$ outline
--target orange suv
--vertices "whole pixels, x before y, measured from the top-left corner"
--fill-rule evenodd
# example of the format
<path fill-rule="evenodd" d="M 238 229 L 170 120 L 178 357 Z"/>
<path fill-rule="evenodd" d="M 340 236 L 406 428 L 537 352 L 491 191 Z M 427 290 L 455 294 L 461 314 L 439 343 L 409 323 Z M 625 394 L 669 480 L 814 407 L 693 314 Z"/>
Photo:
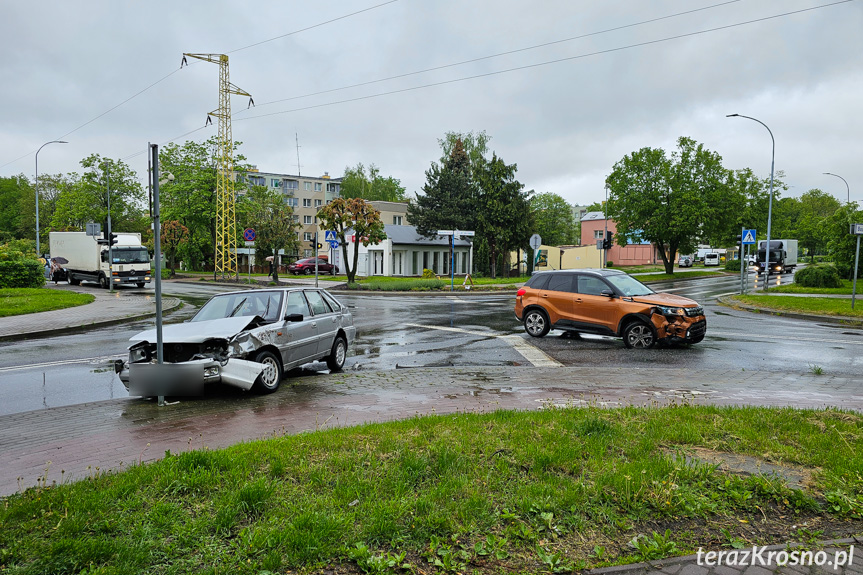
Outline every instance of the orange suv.
<path fill-rule="evenodd" d="M 705 336 L 707 324 L 703 309 L 697 302 L 684 297 L 656 292 L 622 271 L 611 269 L 581 269 L 538 272 L 516 293 L 515 315 L 524 325 L 526 332 L 533 337 L 544 337 L 552 328 L 573 332 L 622 337 L 627 348 L 651 348 L 658 342 L 670 343 L 681 342 L 693 344 L 702 341 Z"/>

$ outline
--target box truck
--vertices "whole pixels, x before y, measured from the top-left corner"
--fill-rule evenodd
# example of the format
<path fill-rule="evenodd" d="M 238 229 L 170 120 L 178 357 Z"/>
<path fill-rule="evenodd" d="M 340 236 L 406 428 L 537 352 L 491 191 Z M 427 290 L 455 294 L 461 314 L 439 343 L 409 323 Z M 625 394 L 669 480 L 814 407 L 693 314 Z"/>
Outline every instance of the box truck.
<path fill-rule="evenodd" d="M 786 273 L 793 272 L 797 265 L 798 247 L 798 240 L 790 239 L 771 240 L 770 245 L 769 262 L 770 268 L 766 273 Z M 758 243 L 757 262 L 757 271 L 759 275 L 764 272 L 767 259 L 766 248 L 767 241 L 763 240 Z"/>
<path fill-rule="evenodd" d="M 117 241 L 112 250 L 113 261 L 111 267 L 108 260 L 109 249 L 105 239 L 87 235 L 85 232 L 49 232 L 50 253 L 52 257 L 62 257 L 69 261 L 64 266 L 67 270 L 69 282 L 73 285 L 77 285 L 84 281 L 98 282 L 101 287 L 108 288 L 109 284 L 108 277 L 112 275 L 114 284 L 133 284 L 142 289 L 151 279 L 151 270 L 149 254 L 141 242 L 141 235 L 137 233 L 116 233 Z"/>

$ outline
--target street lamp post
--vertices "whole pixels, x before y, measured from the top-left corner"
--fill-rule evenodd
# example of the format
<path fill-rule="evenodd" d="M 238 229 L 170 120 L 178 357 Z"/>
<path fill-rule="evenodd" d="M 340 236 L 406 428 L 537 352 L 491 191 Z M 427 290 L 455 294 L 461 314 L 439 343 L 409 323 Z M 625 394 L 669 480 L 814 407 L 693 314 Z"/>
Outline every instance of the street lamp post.
<path fill-rule="evenodd" d="M 749 119 L 757 122 L 766 128 L 771 136 L 772 144 L 770 187 L 767 228 L 766 257 L 764 273 L 765 273 L 764 292 L 768 291 L 769 281 L 769 269 L 771 232 L 772 214 L 772 205 L 774 182 L 775 145 L 775 139 L 772 132 L 766 124 L 755 118 L 738 114 L 730 114 L 725 117 L 739 117 Z"/>
<path fill-rule="evenodd" d="M 64 144 L 69 142 L 63 141 L 51 141 L 45 143 L 37 150 L 35 160 L 35 198 L 36 202 L 35 206 L 36 228 L 36 247 L 37 257 L 41 257 L 40 242 L 39 208 L 39 199 L 38 176 L 38 155 L 40 150 L 49 144 L 56 143 L 60 143 Z"/>
<path fill-rule="evenodd" d="M 831 175 L 839 178 L 842 179 L 846 186 L 847 192 L 847 203 L 850 203 L 850 187 L 848 183 L 843 177 L 833 173 L 825 172 L 824 175 Z"/>

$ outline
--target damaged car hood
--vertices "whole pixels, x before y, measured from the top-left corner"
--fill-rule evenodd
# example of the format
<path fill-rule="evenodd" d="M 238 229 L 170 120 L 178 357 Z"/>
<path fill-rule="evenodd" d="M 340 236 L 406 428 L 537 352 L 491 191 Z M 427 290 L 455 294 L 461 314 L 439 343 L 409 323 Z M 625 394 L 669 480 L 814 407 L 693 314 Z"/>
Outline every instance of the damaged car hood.
<path fill-rule="evenodd" d="M 198 343 L 215 338 L 229 339 L 244 330 L 254 321 L 255 317 L 242 316 L 235 317 L 168 325 L 163 327 L 163 341 L 174 343 Z M 141 341 L 156 342 L 156 329 L 151 329 L 139 333 L 131 337 L 129 341 Z"/>
<path fill-rule="evenodd" d="M 633 301 L 655 305 L 674 307 L 697 307 L 698 303 L 691 299 L 681 296 L 665 293 L 656 293 L 644 296 L 632 296 Z"/>

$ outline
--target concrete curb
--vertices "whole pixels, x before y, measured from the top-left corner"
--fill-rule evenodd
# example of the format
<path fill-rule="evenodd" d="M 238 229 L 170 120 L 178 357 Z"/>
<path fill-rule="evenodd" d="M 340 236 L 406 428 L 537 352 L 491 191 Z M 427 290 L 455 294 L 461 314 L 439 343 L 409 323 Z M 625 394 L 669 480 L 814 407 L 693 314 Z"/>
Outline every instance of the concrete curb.
<path fill-rule="evenodd" d="M 697 559 L 697 553 L 685 556 L 674 557 L 639 563 L 600 568 L 587 571 L 588 575 L 605 575 L 647 572 L 660 570 L 670 566 L 695 563 Z M 823 541 L 813 545 L 821 548 L 850 545 L 863 544 L 863 538 L 859 537 Z M 812 548 L 812 544 L 790 542 L 786 544 L 778 544 L 764 547 L 764 551 L 781 551 L 790 548 Z"/>
<path fill-rule="evenodd" d="M 834 316 L 815 314 L 806 314 L 795 312 L 791 312 L 746 304 L 732 300 L 733 296 L 722 296 L 717 298 L 718 304 L 737 310 L 787 317 L 795 319 L 799 319 L 829 323 L 857 328 L 863 328 L 863 319 L 854 318 L 845 316 Z"/>
<path fill-rule="evenodd" d="M 113 325 L 155 317 L 155 311 L 150 313 L 138 314 L 76 325 L 24 333 L 5 335 L 0 336 L 0 342 L 7 342 L 41 338 L 41 337 L 67 334 L 80 332 L 95 327 L 103 327 Z M 183 306 L 183 302 L 177 298 L 172 298 L 177 300 L 176 304 L 163 308 L 163 314 L 169 313 L 175 311 Z M 93 305 L 95 302 L 85 305 Z"/>

